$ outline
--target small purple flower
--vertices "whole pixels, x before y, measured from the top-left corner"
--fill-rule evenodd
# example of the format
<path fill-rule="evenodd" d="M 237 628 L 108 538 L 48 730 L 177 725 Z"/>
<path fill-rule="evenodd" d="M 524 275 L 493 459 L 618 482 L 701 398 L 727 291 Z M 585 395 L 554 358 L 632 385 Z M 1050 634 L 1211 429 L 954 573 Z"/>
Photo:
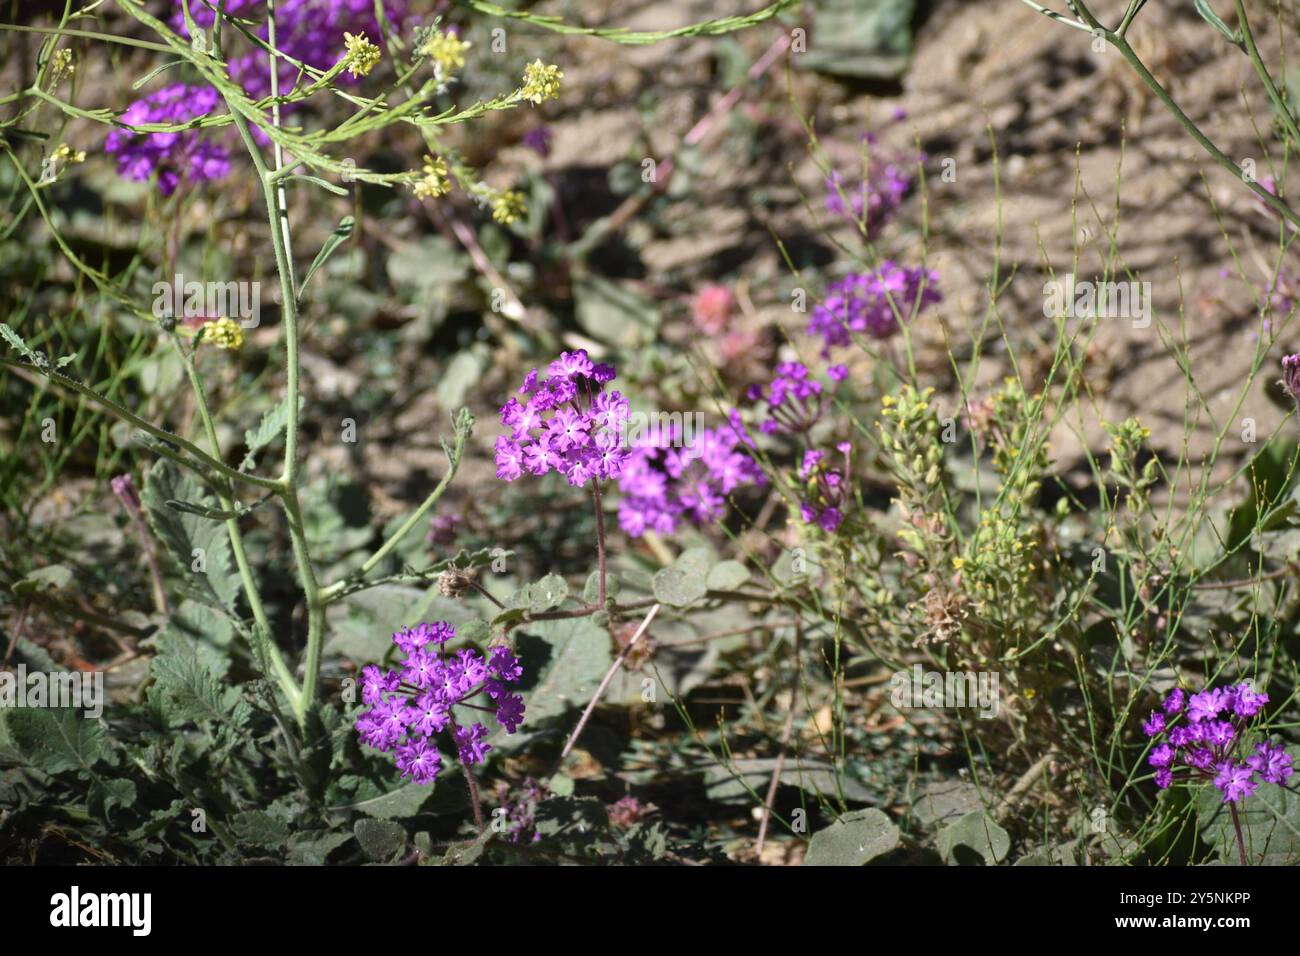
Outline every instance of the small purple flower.
<path fill-rule="evenodd" d="M 907 320 L 943 298 L 937 289 L 938 277 L 937 272 L 899 266 L 891 261 L 885 261 L 874 272 L 852 273 L 828 284 L 824 300 L 811 311 L 807 330 L 809 335 L 824 339 L 822 354 L 827 355 L 833 348 L 851 345 L 854 334 L 880 339 L 888 338 L 900 330 L 900 319 Z"/>
<path fill-rule="evenodd" d="M 1260 712 L 1269 698 L 1244 682 L 1228 688 L 1208 688 L 1187 698 L 1181 689 L 1175 689 L 1165 700 L 1161 711 L 1153 712 L 1142 729 L 1154 744 L 1148 756 L 1148 763 L 1156 769 L 1155 782 L 1160 789 L 1167 789 L 1175 780 L 1211 782 L 1222 792 L 1224 803 L 1240 802 L 1256 792 L 1261 781 L 1282 785 L 1292 774 L 1292 759 L 1281 746 L 1267 741 L 1257 745 L 1254 753 L 1242 761 L 1235 759 L 1234 754 L 1246 731 L 1246 721 Z"/>
<path fill-rule="evenodd" d="M 396 691 L 400 683 L 398 675 L 391 672 L 385 673 L 377 665 L 369 665 L 363 668 L 361 683 L 363 704 L 373 705 L 379 701 L 384 693 Z"/>
<path fill-rule="evenodd" d="M 1268 702 L 1269 698 L 1267 694 L 1255 692 L 1249 683 L 1243 682 L 1233 689 L 1231 707 L 1239 717 L 1252 717 L 1259 713 Z"/>
<path fill-rule="evenodd" d="M 160 193 L 169 197 L 183 180 L 196 183 L 224 178 L 230 171 L 229 154 L 225 148 L 206 139 L 203 129 L 187 129 L 175 132 L 137 133 L 130 129 L 116 128 L 109 132 L 104 145 L 105 152 L 116 157 L 118 173 L 129 180 L 147 181 L 155 177 Z M 214 112 L 222 101 L 214 87 L 192 86 L 181 83 L 169 85 L 131 104 L 119 119 L 126 127 L 153 124 L 181 125 Z"/>
<path fill-rule="evenodd" d="M 418 784 L 432 783 L 441 769 L 441 759 L 436 747 L 431 747 L 427 739 L 418 739 L 397 748 L 396 757 L 396 766 L 403 776 L 409 776 Z"/>
<path fill-rule="evenodd" d="M 1185 705 L 1186 696 L 1184 690 L 1176 687 L 1168 695 L 1162 705 L 1164 710 L 1167 715 L 1172 716 L 1182 711 Z"/>
<path fill-rule="evenodd" d="M 1300 406 L 1300 354 L 1291 354 L 1284 357 L 1282 361 L 1283 375 L 1282 383 L 1286 390 Z"/>
<path fill-rule="evenodd" d="M 1168 768 L 1172 763 L 1176 755 L 1175 749 L 1169 745 L 1163 743 L 1153 748 L 1148 757 L 1148 762 L 1151 766 L 1159 768 Z"/>
<path fill-rule="evenodd" d="M 518 680 L 522 675 L 522 667 L 516 657 L 510 649 L 503 645 L 497 645 L 490 650 L 487 667 L 490 672 L 501 680 L 511 682 Z"/>
<path fill-rule="evenodd" d="M 536 153 L 543 158 L 547 158 L 551 155 L 553 133 L 550 127 L 545 125 L 532 128 L 524 134 L 521 140 L 522 144 Z"/>
<path fill-rule="evenodd" d="M 525 707 L 523 696 L 516 694 L 504 694 L 499 701 L 495 716 L 498 721 L 506 730 L 507 734 L 513 734 L 524 719 Z"/>
<path fill-rule="evenodd" d="M 502 435 L 497 438 L 494 449 L 495 453 L 496 473 L 497 477 L 506 481 L 514 481 L 523 475 L 523 452 L 517 443 Z"/>
<path fill-rule="evenodd" d="M 478 722 L 469 727 L 457 727 L 454 732 L 455 741 L 457 745 L 459 756 L 462 762 L 470 765 L 481 764 L 486 761 L 486 754 L 493 748 L 485 742 L 487 735 L 487 728 Z"/>
<path fill-rule="evenodd" d="M 1251 768 L 1243 764 L 1235 764 L 1231 762 L 1224 762 L 1218 766 L 1219 773 L 1214 779 L 1214 785 L 1223 792 L 1223 802 L 1241 801 L 1255 792 L 1259 786 L 1258 781 L 1254 780 Z"/>
<path fill-rule="evenodd" d="M 1226 695 L 1222 689 L 1212 688 L 1191 696 L 1188 706 L 1188 719 L 1193 722 L 1197 722 L 1214 719 L 1227 706 Z"/>
<path fill-rule="evenodd" d="M 1279 745 L 1267 741 L 1257 745 L 1256 753 L 1246 758 L 1246 764 L 1260 775 L 1265 782 L 1283 785 L 1292 774 L 1292 757 Z"/>

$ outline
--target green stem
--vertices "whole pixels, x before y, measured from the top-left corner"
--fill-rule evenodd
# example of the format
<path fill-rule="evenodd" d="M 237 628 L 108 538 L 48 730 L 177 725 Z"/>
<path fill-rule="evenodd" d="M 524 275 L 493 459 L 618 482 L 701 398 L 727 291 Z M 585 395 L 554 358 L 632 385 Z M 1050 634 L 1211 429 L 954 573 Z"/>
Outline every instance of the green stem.
<path fill-rule="evenodd" d="M 297 487 L 300 377 L 299 334 L 297 303 L 287 244 L 287 216 L 282 197 L 273 182 L 274 171 L 268 168 L 250 131 L 247 120 L 227 97 L 234 120 L 251 158 L 263 190 L 281 292 L 281 302 L 286 348 L 286 404 L 287 408 L 285 466 L 279 483 L 288 521 L 291 543 L 307 608 L 308 620 L 307 644 L 300 698 L 294 711 L 300 724 L 305 721 L 307 709 L 315 698 L 318 683 L 324 626 L 324 601 L 312 564 L 304 529 Z"/>
<path fill-rule="evenodd" d="M 1291 112 L 1280 93 L 1260 55 L 1247 19 L 1244 3 L 1240 0 L 1234 0 L 1240 29 L 1246 52 L 1275 109 L 1282 121 L 1294 145 L 1300 149 L 1300 131 Z"/>
<path fill-rule="evenodd" d="M 242 473 L 209 455 L 190 442 L 139 417 L 119 404 L 78 381 L 53 370 L 36 370 L 48 380 L 87 397 L 114 416 L 165 443 L 179 447 L 197 460 L 199 464 L 233 482 L 241 482 L 279 491 L 280 484 L 275 480 Z M 20 369 L 27 368 L 22 364 L 0 356 L 0 363 Z M 192 470 L 201 470 L 193 463 L 186 461 L 175 455 L 168 455 Z"/>
<path fill-rule="evenodd" d="M 268 670 L 273 672 L 291 706 L 297 710 L 300 704 L 301 691 L 280 652 L 270 638 L 272 631 L 246 552 L 238 517 L 232 517 L 225 521 L 227 533 L 245 594 L 254 618 L 254 630 L 253 649 L 264 672 Z M 199 414 L 215 455 L 220 455 L 219 441 L 202 382 L 198 374 L 193 355 L 186 352 L 173 332 L 171 338 L 173 346 L 185 369 L 194 393 Z M 222 510 L 233 511 L 236 503 L 230 493 L 217 486 L 215 490 Z"/>
<path fill-rule="evenodd" d="M 1300 216 L 1285 203 L 1251 179 L 1246 179 L 1238 165 L 1215 145 L 1180 108 L 1168 92 L 1155 78 L 1137 56 L 1125 38 L 1104 28 L 1082 2 L 1078 0 L 1075 5 L 1081 16 L 1095 32 L 1099 33 L 1126 59 L 1142 80 L 1164 105 L 1189 135 L 1200 144 L 1213 159 L 1236 178 L 1243 181 L 1262 200 L 1295 226 L 1300 227 Z"/>
<path fill-rule="evenodd" d="M 438 484 L 420 506 L 363 564 L 360 569 L 351 575 L 324 588 L 321 593 L 323 602 L 328 603 L 338 598 L 348 589 L 364 578 L 380 564 L 421 520 L 441 497 L 453 479 L 458 469 L 473 420 L 465 409 L 457 418 L 455 444 L 448 452 L 448 469 Z"/>
<path fill-rule="evenodd" d="M 300 724 L 305 721 L 307 709 L 315 699 L 319 678 L 324 628 L 324 614 L 325 602 L 313 568 L 303 525 L 301 508 L 296 489 L 289 486 L 282 496 L 285 506 L 292 547 L 299 573 L 301 586 L 306 600 L 307 614 L 307 643 L 301 694 L 294 713 Z"/>

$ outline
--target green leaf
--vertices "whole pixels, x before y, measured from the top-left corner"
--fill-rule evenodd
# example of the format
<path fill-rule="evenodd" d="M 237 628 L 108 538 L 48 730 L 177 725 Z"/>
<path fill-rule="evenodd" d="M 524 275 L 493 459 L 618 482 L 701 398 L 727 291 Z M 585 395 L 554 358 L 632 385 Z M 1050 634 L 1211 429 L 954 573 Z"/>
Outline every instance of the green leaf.
<path fill-rule="evenodd" d="M 713 763 L 708 765 L 704 774 L 704 784 L 708 797 L 712 800 L 728 803 L 743 803 L 752 801 L 754 793 L 763 794 L 771 780 L 779 758 L 739 758 L 732 760 L 729 766 Z M 782 765 L 781 784 L 800 788 L 813 796 L 824 795 L 837 800 L 841 794 L 846 800 L 860 803 L 875 800 L 876 794 L 853 778 L 842 775 L 837 779 L 834 765 L 822 761 L 786 759 Z"/>
<path fill-rule="evenodd" d="M 257 454 L 283 433 L 287 425 L 289 407 L 287 398 L 265 412 L 256 427 L 245 431 L 245 439 L 248 450 L 239 468 L 243 471 L 250 471 L 255 467 Z M 303 402 L 301 395 L 298 403 L 301 410 Z"/>
<path fill-rule="evenodd" d="M 379 820 L 414 817 L 433 792 L 429 786 L 408 783 L 392 791 L 375 796 L 345 807 L 333 808 L 351 810 Z"/>
<path fill-rule="evenodd" d="M 239 842 L 264 849 L 272 850 L 279 849 L 284 846 L 289 837 L 289 828 L 286 823 L 261 810 L 253 810 L 236 813 L 231 822 L 231 831 Z"/>
<path fill-rule="evenodd" d="M 337 195 L 348 196 L 350 192 L 345 188 L 325 180 L 319 177 L 307 174 L 296 173 L 280 177 L 282 181 L 298 180 L 309 183 Z M 313 263 L 312 272 L 316 268 L 325 252 L 324 247 L 318 255 L 317 262 Z M 351 232 L 351 217 L 347 217 L 342 222 L 340 226 L 344 223 L 349 224 L 348 232 Z M 302 292 L 300 288 L 299 295 L 300 299 Z M 305 279 L 302 287 L 306 285 Z M 310 278 L 310 270 L 307 277 Z"/>
<path fill-rule="evenodd" d="M 19 352 L 26 360 L 35 365 L 41 364 L 37 354 L 28 346 L 23 338 L 7 324 L 0 322 L 0 338 L 4 338 L 12 348 Z"/>
<path fill-rule="evenodd" d="M 520 730 L 511 736 L 498 729 L 493 741 L 494 747 L 515 749 L 527 740 L 545 722 L 586 704 L 613 662 L 609 632 L 588 618 L 531 622 L 517 637 L 517 649 L 525 673 L 520 688 L 526 703 L 526 719 Z"/>
<path fill-rule="evenodd" d="M 1010 838 L 1007 832 L 981 809 L 970 812 L 940 830 L 937 839 L 938 851 L 948 864 L 963 865 L 980 862 L 990 865 L 1000 862 L 1005 858 L 1010 847 Z"/>
<path fill-rule="evenodd" d="M 49 590 L 61 590 L 68 587 L 73 581 L 73 571 L 62 564 L 55 564 L 29 572 L 21 579 L 13 584 L 12 589 L 16 594 L 29 594 Z"/>
<path fill-rule="evenodd" d="M 583 593 L 583 599 L 586 604 L 591 605 L 595 604 L 599 597 L 599 570 L 590 573 L 584 584 Z M 621 590 L 621 583 L 617 576 L 607 571 L 606 576 L 606 598 L 616 598 Z"/>
<path fill-rule="evenodd" d="M 351 216 L 345 216 L 322 246 L 306 274 L 298 290 L 297 297 L 300 302 L 313 275 L 329 258 L 340 245 L 349 238 L 355 228 L 355 219 Z M 302 176 L 307 180 L 326 189 L 342 195 L 349 195 L 347 190 L 311 176 Z"/>
<path fill-rule="evenodd" d="M 213 607 L 235 614 L 241 584 L 234 572 L 229 540 L 223 523 L 204 517 L 179 511 L 165 504 L 168 500 L 183 501 L 217 510 L 218 503 L 195 478 L 183 472 L 168 459 L 157 461 L 147 474 L 141 499 L 148 516 L 150 525 L 180 565 L 193 599 Z"/>
<path fill-rule="evenodd" d="M 1217 14 L 1210 6 L 1207 0 L 1194 0 L 1194 6 L 1198 14 L 1230 42 L 1239 47 L 1243 47 L 1244 40 L 1239 31 L 1232 30 Z"/>
<path fill-rule="evenodd" d="M 363 818 L 357 821 L 354 827 L 354 834 L 367 857 L 374 861 L 386 861 L 392 858 L 405 847 L 406 833 L 401 825 L 390 821 Z"/>
<path fill-rule="evenodd" d="M 325 833 L 295 833 L 288 841 L 288 862 L 293 865 L 321 866 L 326 863 L 328 857 L 334 850 L 353 839 L 353 834 L 345 832 Z"/>
<path fill-rule="evenodd" d="M 899 846 L 900 830 L 880 809 L 871 808 L 843 815 L 828 827 L 813 835 L 803 865 L 818 866 L 861 866 L 889 853 Z"/>
<path fill-rule="evenodd" d="M 733 560 L 724 560 L 713 567 L 708 573 L 706 581 L 707 588 L 711 590 L 733 590 L 749 580 L 750 575 L 748 570 L 743 563 Z"/>
<path fill-rule="evenodd" d="M 37 769 L 50 774 L 77 771 L 83 774 L 93 774 L 92 767 L 111 758 L 103 723 L 98 720 L 86 718 L 81 711 L 69 708 L 46 708 L 24 707 L 0 710 L 12 744 L 26 762 Z"/>
<path fill-rule="evenodd" d="M 652 341 L 660 324 L 661 318 L 657 303 L 629 287 L 599 276 L 584 273 L 574 278 L 573 288 L 576 321 L 586 332 L 601 342 L 624 347 L 635 347 Z"/>
<path fill-rule="evenodd" d="M 558 607 L 568 596 L 568 585 L 564 578 L 551 572 L 528 588 L 529 600 L 529 610 L 533 613 L 543 613 Z"/>
<path fill-rule="evenodd" d="M 125 779 L 112 779 L 96 778 L 87 790 L 87 811 L 96 816 L 107 817 L 114 807 L 129 808 L 134 804 L 137 798 L 137 789 L 132 781 Z"/>
<path fill-rule="evenodd" d="M 145 641 L 144 646 L 152 648 L 157 656 L 184 654 L 198 657 L 204 666 L 217 677 L 224 677 L 230 666 L 229 649 L 235 634 L 233 625 L 225 616 L 200 603 L 186 600 L 177 607 L 165 625 L 154 635 Z"/>
<path fill-rule="evenodd" d="M 145 86 L 153 79 L 170 68 L 182 65 L 186 62 L 184 59 L 176 59 L 166 61 L 148 72 L 132 84 L 131 89 L 138 90 Z"/>
<path fill-rule="evenodd" d="M 210 654 L 205 654 L 198 643 L 178 627 L 172 630 L 161 644 L 163 651 L 154 657 L 150 666 L 153 682 L 147 693 L 149 701 L 168 724 L 174 726 L 190 722 L 212 722 L 234 738 L 251 717 L 251 709 L 238 689 L 224 684 L 221 671 L 212 667 Z"/>
<path fill-rule="evenodd" d="M 810 7 L 814 23 L 808 51 L 795 57 L 797 66 L 828 74 L 873 80 L 897 80 L 906 72 L 913 49 L 911 26 L 914 14 L 915 0 L 873 0 L 869 4 L 857 0 L 814 0 Z"/>
<path fill-rule="evenodd" d="M 486 348 L 480 345 L 460 350 L 448 364 L 439 378 L 435 390 L 440 405 L 444 408 L 453 408 L 462 404 L 473 388 L 481 382 L 489 363 L 489 358 Z"/>
<path fill-rule="evenodd" d="M 662 569 L 653 576 L 652 587 L 655 598 L 661 603 L 677 607 L 685 607 L 704 597 L 708 587 L 707 583 L 713 559 L 707 548 L 692 548 L 682 553 L 671 566 Z"/>

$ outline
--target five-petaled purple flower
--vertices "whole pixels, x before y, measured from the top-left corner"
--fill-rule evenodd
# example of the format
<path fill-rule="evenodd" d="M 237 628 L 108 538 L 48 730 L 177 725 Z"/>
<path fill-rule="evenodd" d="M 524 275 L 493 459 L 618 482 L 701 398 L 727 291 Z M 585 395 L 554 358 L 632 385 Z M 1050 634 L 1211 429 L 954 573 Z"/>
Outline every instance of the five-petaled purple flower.
<path fill-rule="evenodd" d="M 369 707 L 354 723 L 363 744 L 393 754 L 399 772 L 419 784 L 431 783 L 441 770 L 441 757 L 432 736 L 451 728 L 459 759 L 466 764 L 482 764 L 491 748 L 487 742 L 488 730 L 483 724 L 459 725 L 452 710 L 484 692 L 496 703 L 495 719 L 509 733 L 514 733 L 524 718 L 524 698 L 506 688 L 522 676 L 522 667 L 512 651 L 503 645 L 493 646 L 486 656 L 468 647 L 450 655 L 445 646 L 455 635 L 455 628 L 444 620 L 403 628 L 393 635 L 393 642 L 403 654 L 396 669 L 385 671 L 373 664 L 362 669 L 361 700 Z"/>

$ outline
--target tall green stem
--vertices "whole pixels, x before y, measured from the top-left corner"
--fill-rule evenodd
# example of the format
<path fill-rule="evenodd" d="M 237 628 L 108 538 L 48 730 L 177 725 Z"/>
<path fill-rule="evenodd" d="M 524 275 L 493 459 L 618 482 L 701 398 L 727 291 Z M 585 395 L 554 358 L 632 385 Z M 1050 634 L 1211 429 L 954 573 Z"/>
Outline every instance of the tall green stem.
<path fill-rule="evenodd" d="M 285 465 L 280 482 L 280 494 L 285 507 L 292 547 L 307 608 L 307 643 L 301 695 L 294 713 L 301 724 L 305 721 L 307 709 L 314 700 L 318 683 L 324 624 L 324 600 L 311 562 L 297 489 L 300 376 L 299 335 L 297 302 L 287 242 L 287 210 L 273 180 L 274 172 L 267 167 L 245 117 L 228 101 L 235 123 L 249 153 L 263 190 L 281 293 L 281 310 L 286 348 L 286 407 L 287 411 Z"/>
<path fill-rule="evenodd" d="M 301 691 L 280 652 L 270 638 L 272 632 L 247 555 L 237 517 L 232 517 L 225 520 L 227 533 L 245 594 L 254 618 L 254 650 L 264 671 L 272 671 L 295 712 L 300 705 Z M 195 396 L 199 414 L 215 457 L 220 457 L 220 446 L 203 385 L 192 355 L 186 353 L 174 333 L 171 336 L 173 346 L 185 369 Z M 231 494 L 218 486 L 214 486 L 222 511 L 233 511 L 236 504 Z"/>

